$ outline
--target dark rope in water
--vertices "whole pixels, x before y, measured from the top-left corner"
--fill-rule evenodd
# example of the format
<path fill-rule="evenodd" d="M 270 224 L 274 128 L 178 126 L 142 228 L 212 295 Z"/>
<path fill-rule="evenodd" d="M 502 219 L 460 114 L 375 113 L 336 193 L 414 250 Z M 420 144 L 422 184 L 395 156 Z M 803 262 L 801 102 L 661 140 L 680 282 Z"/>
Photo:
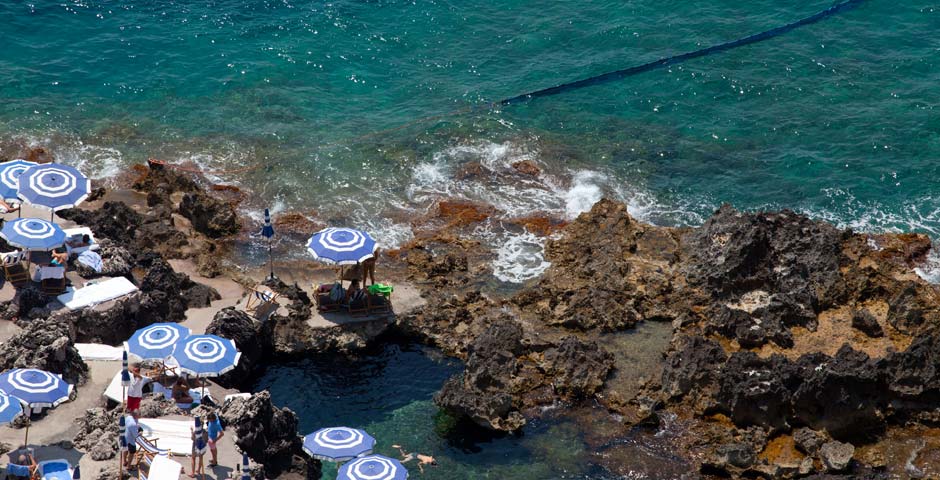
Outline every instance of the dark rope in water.
<path fill-rule="evenodd" d="M 343 143 L 356 142 L 368 138 L 401 130 L 418 124 L 466 113 L 527 102 L 531 99 L 556 95 L 582 88 L 606 83 L 653 70 L 743 46 L 756 43 L 782 35 L 803 26 L 815 23 L 858 6 L 867 0 L 845 0 L 820 12 L 785 25 L 735 40 L 694 51 L 664 58 L 644 64 L 546 88 L 517 95 L 497 101 L 468 106 L 449 112 L 418 118 L 398 126 L 367 133 L 363 135 L 347 139 Z M 328 145 L 339 145 L 339 141 Z"/>
<path fill-rule="evenodd" d="M 732 41 L 690 52 L 660 59 L 652 62 L 583 79 L 506 98 L 494 103 L 494 105 L 508 105 L 525 102 L 533 98 L 551 96 L 590 86 L 601 84 L 621 79 L 630 76 L 720 52 L 763 41 L 789 32 L 799 27 L 819 22 L 826 18 L 859 6 L 864 0 L 846 0 L 822 11 L 789 24 Z"/>

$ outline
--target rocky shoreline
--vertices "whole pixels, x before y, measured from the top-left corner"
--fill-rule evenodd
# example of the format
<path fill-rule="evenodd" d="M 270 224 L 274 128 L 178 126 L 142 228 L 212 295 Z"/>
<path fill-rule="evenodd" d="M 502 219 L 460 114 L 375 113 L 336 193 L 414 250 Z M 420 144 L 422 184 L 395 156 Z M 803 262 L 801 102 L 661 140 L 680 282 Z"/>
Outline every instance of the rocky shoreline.
<path fill-rule="evenodd" d="M 899 453 L 892 439 L 937 426 L 940 377 L 934 366 L 940 359 L 940 290 L 917 276 L 912 269 L 930 252 L 930 239 L 920 234 L 854 234 L 788 211 L 744 214 L 726 205 L 696 229 L 657 227 L 632 219 L 623 204 L 603 199 L 570 223 L 546 220 L 552 226 L 545 250 L 550 269 L 515 292 L 488 290 L 490 253 L 460 234 L 485 218 L 486 206 L 446 204 L 422 225 L 415 241 L 382 256 L 382 276 L 417 286 L 424 301 L 391 317 L 315 329 L 308 324 L 316 308 L 304 287 L 272 279 L 266 284 L 283 295 L 282 305 L 262 322 L 232 307 L 217 311 L 205 331 L 233 339 L 243 353 L 239 367 L 217 381 L 231 389 L 248 389 L 270 363 L 306 355 L 355 353 L 390 332 L 419 340 L 465 362 L 465 372 L 447 381 L 434 399 L 441 407 L 484 428 L 514 432 L 549 407 L 573 408 L 594 401 L 618 419 L 595 434 L 600 445 L 639 429 L 655 431 L 669 421 L 682 421 L 685 431 L 674 447 L 696 475 L 741 477 L 801 477 L 820 473 L 879 477 L 908 467 L 896 464 Z M 257 281 L 229 261 L 232 235 L 238 235 L 237 191 L 214 188 L 188 174 L 152 164 L 137 170 L 129 186 L 142 201 L 136 206 L 117 192 L 104 193 L 87 208 L 61 212 L 60 216 L 91 228 L 99 236 L 108 276 L 128 276 L 141 290 L 104 310 L 54 311 L 47 308 L 50 299 L 35 289 L 20 289 L 12 300 L 0 303 L 0 316 L 24 328 L 0 346 L 0 364 L 5 368 L 29 366 L 61 373 L 70 381 L 82 383 L 89 372 L 74 346 L 75 342 L 121 343 L 136 329 L 160 321 L 182 321 L 189 309 L 205 307 L 221 296 L 217 290 L 174 270 L 170 260 L 188 258 L 202 278 L 227 277 L 249 287 Z M 237 445 L 263 467 L 257 475 L 319 478 L 320 464 L 301 454 L 295 413 L 274 406 L 265 392 L 227 404 L 221 416 L 236 431 Z M 634 382 L 611 381 L 631 364 L 621 350 L 608 348 L 610 338 L 646 322 L 671 326 L 671 339 L 662 345 L 661 362 Z M 111 431 L 114 413 L 101 409 L 87 413 L 73 442 L 87 451 L 112 448 L 92 441 Z M 616 459 L 604 465 L 617 473 Z M 160 413 L 176 406 L 154 405 Z M 78 270 L 85 279 L 98 274 Z M 100 478 L 117 478 L 113 470 Z"/>

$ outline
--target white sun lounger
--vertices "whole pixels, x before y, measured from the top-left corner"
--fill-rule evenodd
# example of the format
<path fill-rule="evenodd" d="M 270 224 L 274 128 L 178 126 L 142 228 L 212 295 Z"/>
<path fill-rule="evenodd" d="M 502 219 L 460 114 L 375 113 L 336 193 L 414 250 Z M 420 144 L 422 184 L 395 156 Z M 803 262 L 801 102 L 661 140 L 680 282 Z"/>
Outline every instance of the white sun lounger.
<path fill-rule="evenodd" d="M 155 456 L 149 467 L 149 471 L 145 476 L 141 476 L 141 480 L 179 480 L 183 467 L 181 464 L 163 455 Z"/>
<path fill-rule="evenodd" d="M 125 277 L 117 277 L 86 286 L 80 289 L 69 288 L 67 292 L 57 297 L 58 300 L 70 310 L 74 310 L 89 306 L 95 305 L 127 295 L 139 289 Z"/>
<path fill-rule="evenodd" d="M 102 361 L 117 361 L 122 359 L 122 355 L 123 349 L 118 347 L 114 347 L 102 344 L 80 343 L 75 343 L 75 346 L 83 360 Z"/>
<path fill-rule="evenodd" d="M 112 379 L 104 392 L 103 396 L 120 404 L 124 403 L 126 399 L 126 393 L 124 388 L 121 384 L 121 372 L 118 372 Z"/>
<path fill-rule="evenodd" d="M 90 228 L 86 227 L 76 227 L 78 228 L 66 229 L 63 230 L 68 240 L 75 239 L 81 239 L 82 236 L 87 234 L 90 239 L 90 244 L 82 247 L 67 247 L 68 251 L 70 255 L 77 255 L 89 250 L 97 250 L 100 248 Z"/>
<path fill-rule="evenodd" d="M 175 420 L 142 418 L 138 421 L 141 435 L 147 438 L 152 439 L 156 438 L 159 448 L 169 450 L 172 455 L 190 455 L 192 450 L 192 440 L 190 428 L 193 424 L 190 420 Z"/>

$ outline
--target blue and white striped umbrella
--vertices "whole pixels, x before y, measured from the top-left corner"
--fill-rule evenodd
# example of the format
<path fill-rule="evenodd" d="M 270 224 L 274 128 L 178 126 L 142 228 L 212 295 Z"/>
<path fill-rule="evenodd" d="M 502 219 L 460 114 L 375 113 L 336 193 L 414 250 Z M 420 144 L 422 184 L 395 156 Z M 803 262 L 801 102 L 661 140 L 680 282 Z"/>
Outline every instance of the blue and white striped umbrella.
<path fill-rule="evenodd" d="M 55 163 L 34 165 L 21 173 L 19 177 L 18 197 L 24 201 L 36 206 L 56 211 L 75 207 L 87 198 L 91 190 L 90 180 L 74 167 Z"/>
<path fill-rule="evenodd" d="M 210 377 L 222 375 L 236 367 L 241 355 L 233 341 L 213 335 L 192 335 L 176 345 L 172 357 L 177 363 L 182 372 L 199 377 Z"/>
<path fill-rule="evenodd" d="M 270 216 L 269 209 L 264 209 L 264 225 L 261 232 L 262 236 L 270 239 L 274 235 L 274 231 Z"/>
<path fill-rule="evenodd" d="M 241 480 L 251 480 L 251 475 L 249 471 L 249 458 L 247 454 L 243 453 L 242 456 L 242 469 Z"/>
<path fill-rule="evenodd" d="M 73 386 L 64 381 L 60 375 L 37 369 L 13 369 L 0 374 L 0 390 L 24 403 L 31 408 L 40 407 L 40 408 L 53 407 L 69 399 Z"/>
<path fill-rule="evenodd" d="M 17 399 L 6 394 L 7 393 L 0 392 L 0 423 L 8 423 L 13 421 L 18 416 L 23 413 L 22 403 Z"/>
<path fill-rule="evenodd" d="M 42 251 L 48 251 L 61 246 L 65 243 L 67 237 L 65 233 L 58 225 L 45 220 L 33 218 L 19 218 L 4 223 L 0 235 L 11 245 L 25 250 Z"/>
<path fill-rule="evenodd" d="M 0 198 L 6 201 L 19 201 L 18 192 L 19 185 L 18 178 L 24 171 L 31 167 L 36 165 L 36 163 L 20 159 L 16 159 L 8 162 L 0 163 Z"/>
<path fill-rule="evenodd" d="M 119 441 L 120 451 L 125 452 L 129 449 L 126 441 L 126 420 L 124 415 L 119 416 Z"/>
<path fill-rule="evenodd" d="M 332 427 L 318 430 L 305 436 L 303 442 L 303 450 L 314 459 L 338 462 L 347 461 L 359 456 L 371 454 L 377 440 L 362 430 L 345 427 Z"/>
<path fill-rule="evenodd" d="M 308 251 L 318 260 L 326 264 L 352 265 L 366 260 L 373 257 L 377 246 L 375 240 L 367 233 L 359 230 L 344 228 L 328 228 L 314 234 L 309 240 L 307 246 Z"/>
<path fill-rule="evenodd" d="M 121 383 L 123 387 L 129 387 L 131 384 L 131 380 L 128 367 L 128 354 L 126 348 L 123 352 L 122 366 L 121 377 Z"/>
<path fill-rule="evenodd" d="M 172 354 L 177 343 L 191 335 L 191 330 L 176 323 L 157 323 L 138 330 L 124 343 L 125 351 L 131 355 L 143 361 L 152 360 L 164 360 Z"/>
<path fill-rule="evenodd" d="M 406 468 L 397 460 L 379 455 L 371 455 L 369 456 L 361 457 L 343 465 L 338 471 L 337 480 L 403 480 L 408 478 L 408 473 Z"/>
<path fill-rule="evenodd" d="M 194 452 L 197 455 L 204 454 L 207 449 L 207 443 L 204 438 L 203 431 L 203 425 L 201 420 L 199 416 L 195 416 L 195 425 L 194 434 L 195 438 L 193 446 Z"/>

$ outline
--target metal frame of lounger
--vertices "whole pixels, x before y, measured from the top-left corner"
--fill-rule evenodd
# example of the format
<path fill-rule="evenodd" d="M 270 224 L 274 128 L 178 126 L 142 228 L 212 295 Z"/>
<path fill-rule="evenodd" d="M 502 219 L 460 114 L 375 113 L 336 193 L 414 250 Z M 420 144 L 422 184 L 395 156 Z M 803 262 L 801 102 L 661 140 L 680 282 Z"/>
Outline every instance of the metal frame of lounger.
<path fill-rule="evenodd" d="M 369 300 L 369 312 L 392 313 L 391 295 L 387 296 L 369 293 L 367 293 Z M 373 303 L 373 299 L 381 299 L 381 302 L 377 303 Z"/>
<path fill-rule="evenodd" d="M 351 297 L 348 302 L 344 303 L 343 306 L 351 316 L 360 315 L 368 315 L 370 311 L 370 300 L 368 292 L 364 290 L 358 290 L 362 292 L 362 296 L 354 300 Z"/>
<path fill-rule="evenodd" d="M 160 455 L 169 455 L 170 451 L 167 449 L 161 449 L 157 447 L 157 438 L 152 439 L 148 439 L 142 435 L 138 435 L 136 442 L 139 451 L 135 454 L 136 459 L 135 464 L 138 468 L 138 474 L 140 471 L 140 464 L 143 460 L 146 466 L 149 466 L 155 456 Z"/>
<path fill-rule="evenodd" d="M 245 311 L 254 315 L 257 315 L 261 308 L 275 303 L 279 297 L 278 293 L 267 287 L 259 286 L 252 288 L 248 295 L 244 309 Z"/>
<path fill-rule="evenodd" d="M 313 286 L 315 303 L 317 307 L 317 311 L 322 313 L 340 311 L 344 306 L 344 302 L 333 302 L 330 298 L 330 291 L 322 292 L 321 293 L 319 285 L 314 284 Z M 329 302 L 324 302 L 324 298 Z"/>
<path fill-rule="evenodd" d="M 26 257 L 25 252 L 9 252 L 0 255 L 0 262 L 3 268 L 5 277 L 7 281 L 14 285 L 28 283 L 29 279 L 29 272 L 27 268 L 23 266 L 23 261 Z"/>

